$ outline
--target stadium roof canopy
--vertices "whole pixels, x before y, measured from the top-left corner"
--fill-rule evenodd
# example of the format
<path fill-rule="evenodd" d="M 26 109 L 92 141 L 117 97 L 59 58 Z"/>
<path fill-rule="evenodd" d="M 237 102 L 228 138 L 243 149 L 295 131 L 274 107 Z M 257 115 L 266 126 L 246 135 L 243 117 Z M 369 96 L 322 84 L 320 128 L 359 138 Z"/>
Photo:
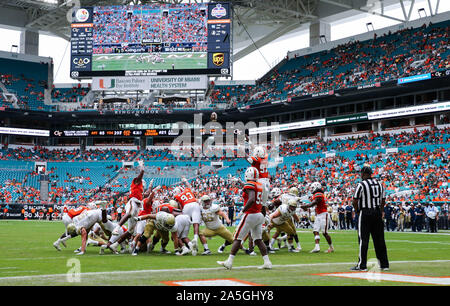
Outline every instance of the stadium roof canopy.
<path fill-rule="evenodd" d="M 279 0 L 221 0 L 213 2 L 232 2 L 234 11 L 233 28 L 233 39 L 234 61 L 236 61 L 257 49 L 287 34 L 307 30 L 311 24 L 323 22 L 330 23 L 362 13 L 368 13 L 402 22 L 409 21 L 416 0 Z M 140 4 L 145 3 L 198 3 L 211 1 L 193 0 L 93 0 L 0 0 L 0 24 L 25 29 L 48 32 L 70 41 L 70 27 L 71 9 L 80 6 Z M 402 7 L 403 16 L 389 16 L 384 14 L 384 8 L 395 4 Z M 431 10 L 431 4 L 429 1 L 430 11 L 438 12 L 439 0 L 436 7 Z"/>

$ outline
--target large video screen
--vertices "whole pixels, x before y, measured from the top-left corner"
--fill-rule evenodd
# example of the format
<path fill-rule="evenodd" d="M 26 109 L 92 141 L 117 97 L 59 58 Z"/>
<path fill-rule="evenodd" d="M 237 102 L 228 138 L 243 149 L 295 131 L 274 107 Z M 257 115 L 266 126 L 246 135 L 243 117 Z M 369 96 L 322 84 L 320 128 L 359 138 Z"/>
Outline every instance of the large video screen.
<path fill-rule="evenodd" d="M 87 78 L 97 76 L 117 76 L 194 74 L 225 75 L 230 75 L 231 18 L 230 3 L 193 3 L 191 4 L 159 4 L 93 7 L 85 7 L 74 10 L 71 27 L 71 78 Z"/>

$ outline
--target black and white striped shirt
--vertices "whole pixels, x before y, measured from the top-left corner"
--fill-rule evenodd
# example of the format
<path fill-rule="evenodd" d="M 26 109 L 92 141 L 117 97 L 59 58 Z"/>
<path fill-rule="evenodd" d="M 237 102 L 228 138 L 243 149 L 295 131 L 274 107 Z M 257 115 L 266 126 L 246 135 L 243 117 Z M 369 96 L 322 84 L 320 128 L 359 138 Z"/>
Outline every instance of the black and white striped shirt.
<path fill-rule="evenodd" d="M 380 208 L 382 199 L 385 199 L 385 194 L 384 189 L 381 183 L 375 179 L 371 178 L 362 181 L 358 184 L 355 191 L 354 198 L 359 200 L 359 209 L 369 208 L 373 209 L 374 208 Z"/>

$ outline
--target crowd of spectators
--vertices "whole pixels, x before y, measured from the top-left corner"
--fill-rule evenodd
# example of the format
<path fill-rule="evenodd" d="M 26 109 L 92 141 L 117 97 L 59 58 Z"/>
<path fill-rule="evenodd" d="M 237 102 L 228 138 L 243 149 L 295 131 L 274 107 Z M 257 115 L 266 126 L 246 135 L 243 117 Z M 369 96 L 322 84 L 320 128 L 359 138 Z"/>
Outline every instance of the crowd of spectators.
<path fill-rule="evenodd" d="M 243 85 L 218 87 L 211 96 L 212 103 L 226 103 L 231 107 L 241 107 L 245 105 L 264 103 L 317 93 L 330 92 L 337 90 L 390 81 L 409 76 L 429 73 L 450 68 L 450 47 L 449 43 L 450 21 L 435 24 L 424 25 L 419 28 L 408 28 L 392 33 L 391 32 L 379 37 L 375 35 L 373 39 L 365 41 L 351 41 L 333 49 L 289 59 L 280 67 L 270 73 L 270 75 L 258 81 L 256 86 L 247 90 L 243 90 Z"/>

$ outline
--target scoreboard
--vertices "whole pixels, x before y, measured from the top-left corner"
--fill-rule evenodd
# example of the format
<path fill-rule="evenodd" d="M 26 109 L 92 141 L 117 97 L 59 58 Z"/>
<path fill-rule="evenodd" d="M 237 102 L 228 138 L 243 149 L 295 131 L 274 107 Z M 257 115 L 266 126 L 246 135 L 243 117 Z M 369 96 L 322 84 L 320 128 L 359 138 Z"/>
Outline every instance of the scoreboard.
<path fill-rule="evenodd" d="M 71 28 L 71 77 L 75 79 L 97 77 L 116 76 L 177 75 L 192 74 L 221 75 L 226 76 L 231 74 L 231 45 L 232 30 L 231 23 L 232 15 L 230 3 L 200 3 L 162 4 L 152 3 L 143 5 L 125 6 L 83 7 L 73 10 Z"/>

